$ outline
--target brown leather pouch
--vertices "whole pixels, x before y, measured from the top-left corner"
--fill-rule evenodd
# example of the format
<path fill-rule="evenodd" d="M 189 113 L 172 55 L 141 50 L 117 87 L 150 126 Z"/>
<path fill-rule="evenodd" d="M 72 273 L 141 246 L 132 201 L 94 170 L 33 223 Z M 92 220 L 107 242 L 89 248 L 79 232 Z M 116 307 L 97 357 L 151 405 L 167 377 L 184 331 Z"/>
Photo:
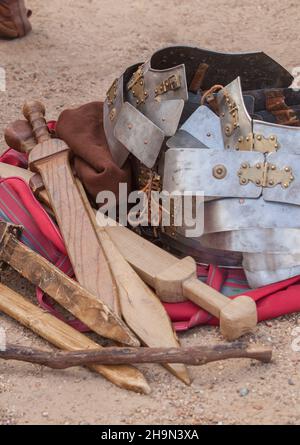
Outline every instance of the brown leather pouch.
<path fill-rule="evenodd" d="M 29 19 L 32 13 L 31 10 L 27 10 L 25 6 L 24 0 L 0 0 L 0 37 L 5 38 L 11 39 L 25 36 L 32 29 L 30 24 Z"/>

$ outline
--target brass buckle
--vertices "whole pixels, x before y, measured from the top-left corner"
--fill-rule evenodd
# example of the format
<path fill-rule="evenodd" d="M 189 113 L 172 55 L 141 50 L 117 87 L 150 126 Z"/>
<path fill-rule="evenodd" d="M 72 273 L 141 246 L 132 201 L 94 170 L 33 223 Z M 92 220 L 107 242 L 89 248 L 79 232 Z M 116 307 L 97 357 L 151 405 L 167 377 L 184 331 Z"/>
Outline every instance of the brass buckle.
<path fill-rule="evenodd" d="M 240 185 L 246 185 L 250 182 L 254 183 L 257 187 L 264 187 L 271 188 L 276 186 L 280 184 L 282 188 L 287 189 L 290 185 L 294 178 L 293 173 L 291 167 L 287 166 L 282 169 L 283 170 L 277 169 L 277 165 L 264 162 L 262 163 L 258 163 L 254 166 L 250 166 L 250 163 L 244 162 L 237 173 L 240 179 Z"/>
<path fill-rule="evenodd" d="M 267 138 L 260 134 L 255 134 L 251 133 L 245 137 L 241 137 L 238 139 L 237 150 L 244 151 L 255 151 L 263 153 L 267 153 L 276 152 L 279 147 L 277 136 L 273 135 Z"/>
<path fill-rule="evenodd" d="M 132 96 L 136 98 L 136 105 L 144 104 L 146 99 L 148 98 L 149 94 L 145 89 L 144 75 L 143 70 L 143 65 L 141 65 L 133 74 L 127 85 L 127 90 L 132 92 Z"/>
<path fill-rule="evenodd" d="M 179 89 L 181 86 L 180 76 L 176 74 L 172 74 L 169 78 L 161 82 L 161 84 L 156 87 L 155 90 L 155 97 L 166 93 L 169 91 L 173 91 Z"/>
<path fill-rule="evenodd" d="M 226 89 L 223 90 L 224 98 L 226 106 L 227 107 L 230 119 L 231 122 L 228 122 L 225 126 L 225 133 L 227 137 L 230 137 L 239 126 L 239 112 L 238 107 L 236 103 L 232 98 Z"/>

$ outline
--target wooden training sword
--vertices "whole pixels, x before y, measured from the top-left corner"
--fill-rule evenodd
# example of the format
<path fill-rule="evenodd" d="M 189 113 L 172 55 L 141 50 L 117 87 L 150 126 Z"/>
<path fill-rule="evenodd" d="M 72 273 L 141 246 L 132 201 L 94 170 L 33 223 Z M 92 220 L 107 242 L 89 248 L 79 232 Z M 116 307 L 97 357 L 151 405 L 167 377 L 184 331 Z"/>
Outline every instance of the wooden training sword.
<path fill-rule="evenodd" d="M 49 196 L 50 201 L 63 237 L 75 275 L 79 283 L 91 293 L 100 299 L 115 312 L 120 314 L 120 310 L 116 285 L 103 250 L 99 244 L 97 235 L 84 208 L 79 192 L 75 184 L 69 161 L 70 150 L 63 140 L 51 139 L 44 116 L 45 108 L 39 101 L 25 103 L 23 110 L 24 115 L 32 127 L 35 138 L 38 143 L 29 153 L 29 163 L 30 169 L 40 174 Z"/>

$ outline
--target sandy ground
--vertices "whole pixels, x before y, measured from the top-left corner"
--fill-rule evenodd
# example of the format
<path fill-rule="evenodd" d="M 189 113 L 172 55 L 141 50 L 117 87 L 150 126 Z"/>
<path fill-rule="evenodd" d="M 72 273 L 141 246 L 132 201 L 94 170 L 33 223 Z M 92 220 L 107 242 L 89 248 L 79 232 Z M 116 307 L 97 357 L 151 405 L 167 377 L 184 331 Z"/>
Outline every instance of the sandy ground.
<path fill-rule="evenodd" d="M 32 21 L 34 30 L 28 37 L 14 42 L 0 41 L 0 65 L 7 70 L 7 93 L 1 93 L 0 135 L 8 123 L 18 117 L 25 98 L 41 98 L 45 102 L 49 118 L 55 118 L 63 108 L 103 98 L 107 88 L 125 66 L 143 60 L 155 49 L 168 44 L 185 43 L 225 51 L 264 50 L 291 70 L 300 64 L 299 47 L 299 34 L 300 6 L 297 0 L 280 1 L 196 0 L 183 1 L 109 0 L 55 0 L 47 1 L 27 0 L 34 13 Z M 167 423 L 224 424 L 300 424 L 299 384 L 300 354 L 291 350 L 292 331 L 300 322 L 300 316 L 292 315 L 260 326 L 247 340 L 274 346 L 275 358 L 273 364 L 263 365 L 245 360 L 228 361 L 191 369 L 193 383 L 191 387 L 186 387 L 158 366 L 142 366 L 152 390 L 151 396 L 143 396 L 120 390 L 99 376 L 80 368 L 64 371 L 53 371 L 40 367 L 13 362 L 0 364 L 0 424 L 110 424 Z M 51 346 L 0 313 L 0 325 L 6 329 L 10 342 L 46 348 Z M 222 341 L 215 328 L 198 328 L 180 336 L 183 345 L 205 344 Z M 21 292 L 29 298 L 33 298 L 33 288 L 11 271 L 7 271 L 2 280 Z"/>

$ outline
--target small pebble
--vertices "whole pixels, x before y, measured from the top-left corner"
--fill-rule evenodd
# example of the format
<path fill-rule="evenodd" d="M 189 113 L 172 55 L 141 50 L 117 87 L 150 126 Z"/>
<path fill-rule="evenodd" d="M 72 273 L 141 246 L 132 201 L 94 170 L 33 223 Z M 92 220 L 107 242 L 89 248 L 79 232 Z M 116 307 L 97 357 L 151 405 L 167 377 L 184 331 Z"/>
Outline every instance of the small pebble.
<path fill-rule="evenodd" d="M 288 379 L 288 384 L 292 386 L 295 385 L 294 381 L 292 379 Z"/>
<path fill-rule="evenodd" d="M 249 392 L 248 388 L 243 388 L 239 390 L 239 393 L 241 397 L 244 397 L 248 395 L 249 393 Z"/>
<path fill-rule="evenodd" d="M 42 413 L 43 418 L 44 417 L 48 417 L 49 415 L 49 413 L 45 411 L 45 412 Z"/>

